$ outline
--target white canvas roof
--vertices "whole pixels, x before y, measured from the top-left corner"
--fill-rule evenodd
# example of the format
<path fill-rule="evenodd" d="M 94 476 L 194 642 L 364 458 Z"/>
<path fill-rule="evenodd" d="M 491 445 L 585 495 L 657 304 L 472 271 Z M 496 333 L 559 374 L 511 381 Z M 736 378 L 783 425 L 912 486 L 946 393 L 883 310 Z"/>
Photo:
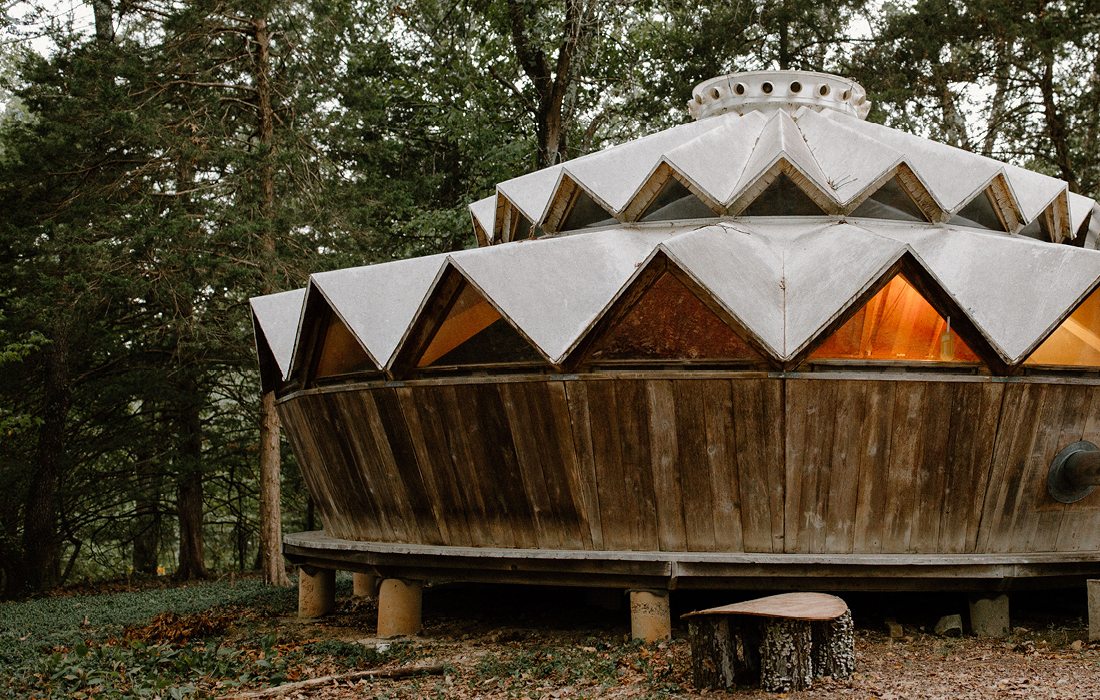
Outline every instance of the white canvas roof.
<path fill-rule="evenodd" d="M 284 381 L 289 376 L 299 318 L 306 293 L 305 288 L 251 298 L 250 304 L 257 323 L 266 340 Z"/>
<path fill-rule="evenodd" d="M 861 88 L 842 79 L 812 74 L 819 89 L 788 100 L 758 95 L 742 99 L 736 93 L 742 83 L 729 76 L 695 95 L 693 112 L 706 118 L 498 184 L 497 193 L 470 205 L 471 216 L 489 238 L 487 247 L 312 275 L 309 289 L 252 299 L 253 310 L 285 379 L 298 365 L 303 310 L 324 302 L 348 327 L 379 367 L 388 370 L 430 307 L 425 303 L 449 266 L 465 277 L 552 363 L 565 368 L 599 320 L 657 257 L 666 257 L 738 321 L 777 366 L 795 367 L 824 333 L 899 264 L 921 275 L 922 283 L 941 287 L 940 302 L 960 313 L 979 354 L 1010 369 L 1023 361 L 1100 281 L 1100 207 L 1090 198 L 1069 192 L 1063 181 L 862 120 L 868 108 Z M 795 180 L 829 215 L 738 216 L 781 172 Z M 534 233 L 552 215 L 551 229 L 573 220 L 597 228 L 522 241 L 492 240 L 512 206 L 532 221 Z M 701 219 L 630 223 L 661 197 L 659 210 L 701 216 L 699 207 L 668 203 L 684 190 L 662 189 L 670 172 L 716 212 Z M 579 187 L 616 218 L 594 221 L 590 203 L 583 216 L 570 220 L 568 209 Z M 973 202 L 979 205 L 967 226 L 944 224 Z M 747 74 L 748 87 L 757 90 L 772 73 Z M 1008 228 L 1006 233 L 980 228 L 978 220 Z M 874 194 L 876 198 L 855 218 L 850 215 Z M 899 187 L 878 192 L 896 177 Z M 1016 231 L 1038 220 L 1026 236 Z M 772 205 L 751 211 L 776 211 Z"/>
<path fill-rule="evenodd" d="M 629 225 L 569 236 L 562 236 L 313 275 L 313 285 L 381 366 L 388 368 L 406 331 L 416 324 L 422 305 L 446 263 L 458 268 L 554 364 L 566 363 L 570 353 L 658 249 L 728 310 L 779 363 L 794 360 L 907 253 L 954 300 L 1007 365 L 1020 363 L 1061 321 L 1100 277 L 1100 252 L 960 227 L 867 220 L 845 223 L 823 216 L 747 218 L 710 225 Z"/>
<path fill-rule="evenodd" d="M 867 112 L 861 108 L 832 109 L 836 104 L 815 105 L 810 98 L 800 98 L 795 105 L 756 105 L 754 110 L 702 110 L 711 116 L 501 183 L 497 189 L 537 226 L 543 223 L 566 176 L 621 220 L 624 212 L 638 210 L 630 206 L 658 165 L 664 161 L 697 187 L 701 196 L 726 207 L 744 208 L 744 198 L 757 196 L 757 182 L 781 161 L 792 166 L 820 191 L 819 202 L 834 202 L 836 213 L 850 213 L 904 163 L 932 196 L 927 206 L 938 210 L 935 221 L 947 221 L 1002 178 L 1006 195 L 996 206 L 1003 208 L 1002 217 L 1014 230 L 1033 222 L 1067 193 L 1064 181 L 867 121 L 854 115 Z M 1069 232 L 1065 216 L 1055 217 L 1054 242 L 1073 236 L 1094 204 L 1091 199 L 1068 193 Z M 489 202 L 482 200 L 470 206 L 475 218 L 486 231 L 492 231 Z"/>

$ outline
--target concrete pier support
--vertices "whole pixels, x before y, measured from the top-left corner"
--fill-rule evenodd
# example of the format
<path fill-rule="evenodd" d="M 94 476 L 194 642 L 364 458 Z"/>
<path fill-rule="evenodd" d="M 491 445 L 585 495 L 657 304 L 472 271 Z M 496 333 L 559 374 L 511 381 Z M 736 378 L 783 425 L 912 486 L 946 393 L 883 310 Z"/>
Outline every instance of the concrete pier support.
<path fill-rule="evenodd" d="M 417 634 L 422 626 L 422 584 L 418 581 L 407 581 L 399 579 L 383 579 L 378 594 L 378 612 L 377 637 L 391 637 Z"/>
<path fill-rule="evenodd" d="M 1100 579 L 1089 579 L 1087 583 L 1088 609 L 1088 618 L 1089 622 L 1088 631 L 1088 637 L 1089 641 L 1100 641 Z"/>
<path fill-rule="evenodd" d="M 353 574 L 353 596 L 357 598 L 373 598 L 376 594 L 378 581 L 376 576 L 372 574 L 362 573 L 357 572 Z"/>
<path fill-rule="evenodd" d="M 671 639 L 671 620 L 669 604 L 669 596 L 667 591 L 645 590 L 630 591 L 631 634 L 633 639 L 650 642 Z"/>
<path fill-rule="evenodd" d="M 312 567 L 301 567 L 299 571 L 298 584 L 298 617 L 307 619 L 321 617 L 331 612 L 335 605 L 335 569 L 319 569 Z"/>
<path fill-rule="evenodd" d="M 1007 636 L 1010 628 L 1009 607 L 1009 598 L 1007 594 L 1002 594 L 995 597 L 975 597 L 971 598 L 969 607 L 971 628 L 975 635 L 980 637 L 999 638 Z"/>

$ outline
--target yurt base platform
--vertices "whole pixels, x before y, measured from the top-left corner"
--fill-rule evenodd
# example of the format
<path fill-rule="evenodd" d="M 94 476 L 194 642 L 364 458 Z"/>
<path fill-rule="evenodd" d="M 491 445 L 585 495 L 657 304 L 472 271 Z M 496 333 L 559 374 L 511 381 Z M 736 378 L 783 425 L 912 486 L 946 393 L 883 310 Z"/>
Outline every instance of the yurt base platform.
<path fill-rule="evenodd" d="M 445 546 L 354 541 L 330 537 L 322 531 L 307 531 L 284 536 L 284 555 L 296 566 L 369 573 L 382 577 L 437 582 L 503 583 L 667 590 L 683 589 L 916 591 L 921 590 L 997 591 L 1082 585 L 1084 579 L 1100 577 L 1100 552 L 967 554 L 817 554 L 564 550 Z"/>

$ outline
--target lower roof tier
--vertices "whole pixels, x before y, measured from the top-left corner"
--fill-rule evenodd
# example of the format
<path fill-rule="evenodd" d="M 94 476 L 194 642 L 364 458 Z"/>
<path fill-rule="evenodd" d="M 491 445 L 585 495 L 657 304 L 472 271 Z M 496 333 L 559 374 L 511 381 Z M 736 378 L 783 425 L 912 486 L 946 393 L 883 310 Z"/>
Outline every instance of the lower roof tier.
<path fill-rule="evenodd" d="M 253 309 L 266 385 L 375 371 L 402 378 L 432 371 L 521 367 L 573 371 L 584 365 L 680 361 L 790 369 L 810 361 L 924 363 L 975 366 L 998 375 L 1026 366 L 1100 370 L 1100 252 L 963 227 L 862 219 L 766 217 L 724 220 L 706 225 L 633 225 L 315 274 L 306 289 L 253 299 Z"/>

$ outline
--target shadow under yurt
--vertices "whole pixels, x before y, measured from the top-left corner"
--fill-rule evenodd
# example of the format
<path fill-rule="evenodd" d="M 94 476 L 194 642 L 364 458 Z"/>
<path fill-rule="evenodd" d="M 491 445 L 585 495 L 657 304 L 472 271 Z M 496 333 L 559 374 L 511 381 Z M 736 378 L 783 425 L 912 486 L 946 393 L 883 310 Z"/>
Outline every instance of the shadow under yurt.
<path fill-rule="evenodd" d="M 501 183 L 493 196 L 470 205 L 477 249 L 312 275 L 307 288 L 252 300 L 264 387 L 277 394 L 278 410 L 325 529 L 285 536 L 285 554 L 304 569 L 303 585 L 321 592 L 336 568 L 381 578 L 380 632 L 418 628 L 420 582 L 475 581 L 618 587 L 660 598 L 676 588 L 935 590 L 1003 591 L 1018 586 L 1055 586 L 1100 573 L 1100 450 L 1100 207 L 1059 180 L 869 122 L 863 88 L 833 75 L 778 71 L 728 75 L 698 85 L 690 109 L 696 121 Z"/>

